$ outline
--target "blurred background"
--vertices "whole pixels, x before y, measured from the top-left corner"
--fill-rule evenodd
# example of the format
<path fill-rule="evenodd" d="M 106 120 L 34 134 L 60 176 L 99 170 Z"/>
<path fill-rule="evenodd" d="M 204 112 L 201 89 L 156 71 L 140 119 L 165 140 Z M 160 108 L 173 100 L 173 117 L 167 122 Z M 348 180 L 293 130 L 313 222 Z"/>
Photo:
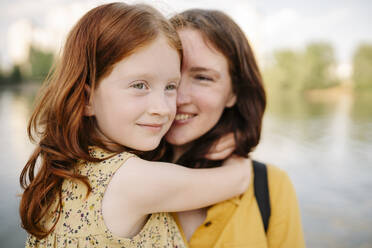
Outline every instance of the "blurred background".
<path fill-rule="evenodd" d="M 365 0 L 296 1 L 250 0 L 190 0 L 148 1 L 137 1 L 152 4 L 169 17 L 180 11 L 191 8 L 211 8 L 223 10 L 233 18 L 244 30 L 254 49 L 263 73 L 269 101 L 265 116 L 262 140 L 253 155 L 256 159 L 276 165 L 286 170 L 294 183 L 299 199 L 306 242 L 308 247 L 372 247 L 372 179 L 372 40 L 371 21 L 372 2 Z M 23 247 L 26 235 L 20 226 L 18 211 L 20 189 L 18 177 L 32 149 L 26 134 L 27 123 L 36 93 L 54 60 L 58 55 L 68 30 L 88 10 L 107 1 L 85 0 L 1 0 L 0 5 L 0 162 L 0 247 Z"/>

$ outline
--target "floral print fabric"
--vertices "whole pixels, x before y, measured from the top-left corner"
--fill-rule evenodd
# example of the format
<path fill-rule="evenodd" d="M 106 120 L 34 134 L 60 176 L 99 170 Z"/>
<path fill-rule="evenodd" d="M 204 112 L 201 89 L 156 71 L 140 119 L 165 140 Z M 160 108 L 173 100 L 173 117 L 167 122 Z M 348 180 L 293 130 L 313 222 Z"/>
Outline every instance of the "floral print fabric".
<path fill-rule="evenodd" d="M 87 177 L 92 188 L 91 192 L 87 197 L 87 187 L 82 182 L 74 180 L 65 180 L 62 186 L 62 208 L 60 217 L 58 221 L 56 217 L 57 213 L 51 211 L 42 221 L 42 225 L 49 228 L 57 221 L 54 231 L 44 239 L 40 240 L 33 236 L 29 236 L 26 242 L 26 247 L 126 247 L 178 247 L 176 248 L 185 247 L 182 237 L 174 220 L 169 213 L 156 213 L 151 215 L 145 225 L 139 233 L 131 238 L 125 238 L 117 237 L 108 230 L 104 223 L 101 208 L 102 199 L 107 186 L 115 172 L 126 160 L 135 155 L 125 152 L 121 153 L 114 156 L 98 148 L 91 148 L 91 155 L 97 158 L 108 158 L 99 163 L 85 162 L 80 162 L 77 167 L 79 173 Z M 58 200 L 57 198 L 53 204 L 57 204 Z"/>

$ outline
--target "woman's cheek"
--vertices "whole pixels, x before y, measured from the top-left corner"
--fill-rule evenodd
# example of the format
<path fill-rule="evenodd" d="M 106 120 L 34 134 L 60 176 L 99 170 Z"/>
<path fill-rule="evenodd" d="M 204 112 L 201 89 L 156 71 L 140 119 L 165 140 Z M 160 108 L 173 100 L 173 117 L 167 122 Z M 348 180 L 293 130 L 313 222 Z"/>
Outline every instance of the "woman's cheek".
<path fill-rule="evenodd" d="M 201 111 L 214 112 L 218 112 L 222 111 L 223 107 L 221 103 L 221 94 L 210 87 L 206 87 L 202 89 L 195 90 L 195 99 L 197 102 L 197 104 Z"/>

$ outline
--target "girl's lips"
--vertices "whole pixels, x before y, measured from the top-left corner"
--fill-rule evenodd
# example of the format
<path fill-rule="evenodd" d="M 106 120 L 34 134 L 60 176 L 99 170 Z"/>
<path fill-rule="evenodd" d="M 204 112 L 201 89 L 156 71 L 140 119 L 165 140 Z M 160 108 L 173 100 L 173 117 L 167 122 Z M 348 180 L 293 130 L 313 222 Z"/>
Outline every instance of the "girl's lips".
<path fill-rule="evenodd" d="M 148 130 L 153 131 L 151 132 L 156 132 L 161 131 L 164 124 L 136 124 L 139 126 L 147 129 Z"/>

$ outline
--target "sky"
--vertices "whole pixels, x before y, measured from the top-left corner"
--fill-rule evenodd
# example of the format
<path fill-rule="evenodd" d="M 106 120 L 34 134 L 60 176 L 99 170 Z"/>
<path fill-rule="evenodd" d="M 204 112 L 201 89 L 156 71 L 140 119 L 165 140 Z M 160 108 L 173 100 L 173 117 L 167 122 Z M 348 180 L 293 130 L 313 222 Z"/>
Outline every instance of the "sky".
<path fill-rule="evenodd" d="M 350 64 L 356 47 L 361 43 L 372 43 L 372 31 L 371 25 L 372 1 L 364 0 L 330 0 L 326 1 L 316 0 L 309 1 L 301 0 L 284 0 L 280 1 L 268 0 L 176 0 L 148 0 L 138 1 L 128 0 L 127 3 L 139 2 L 151 4 L 162 12 L 168 17 L 180 11 L 191 8 L 212 8 L 222 10 L 232 17 L 242 28 L 246 34 L 260 60 L 264 59 L 275 50 L 284 48 L 301 49 L 311 42 L 328 42 L 334 47 L 337 60 L 342 64 Z M 64 38 L 71 27 L 82 15 L 90 9 L 100 4 L 110 2 L 105 0 L 32 0 L 1 0 L 0 5 L 0 67 L 9 67 L 12 63 L 24 60 L 26 55 L 29 42 L 35 42 L 44 48 L 58 51 L 63 44 Z"/>

